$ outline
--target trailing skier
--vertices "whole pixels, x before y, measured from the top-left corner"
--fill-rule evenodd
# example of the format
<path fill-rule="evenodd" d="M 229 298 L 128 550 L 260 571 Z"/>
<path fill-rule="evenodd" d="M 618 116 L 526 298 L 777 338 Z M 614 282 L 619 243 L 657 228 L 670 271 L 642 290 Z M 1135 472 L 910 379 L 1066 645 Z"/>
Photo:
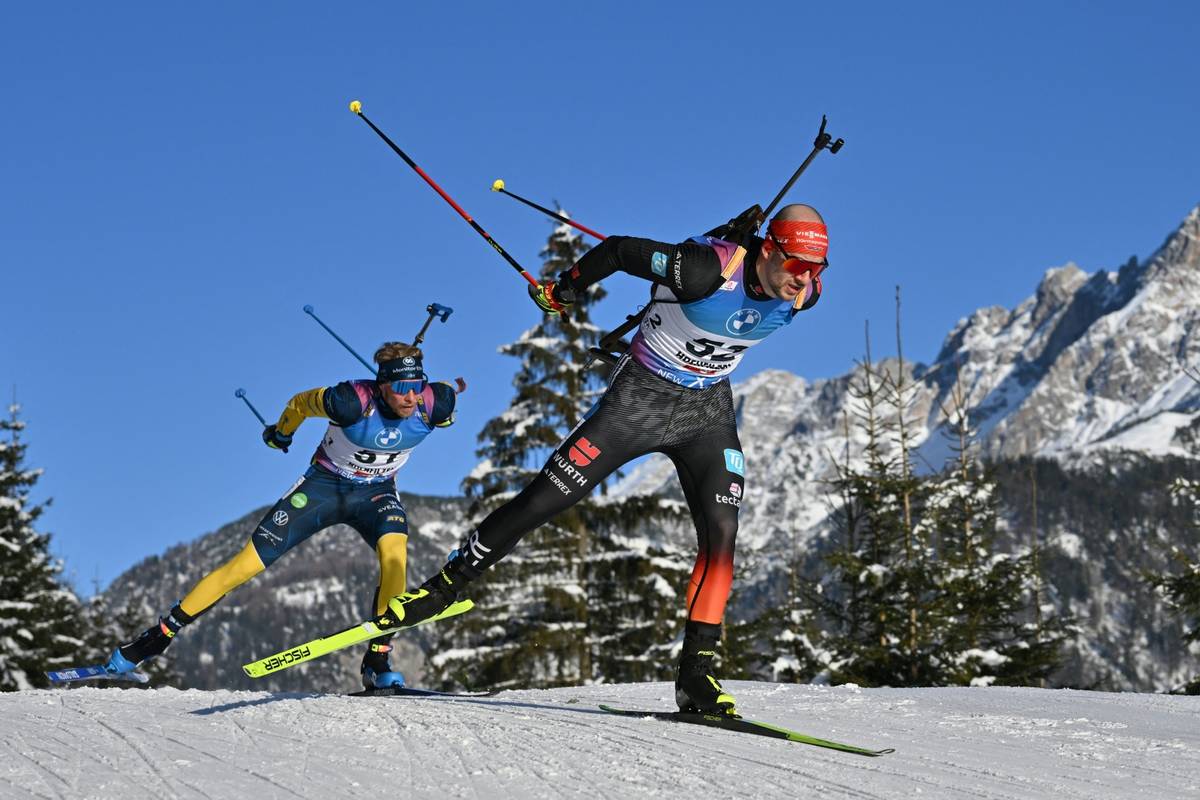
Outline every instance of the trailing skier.
<path fill-rule="evenodd" d="M 131 641 L 116 648 L 105 669 L 111 674 L 131 673 L 143 660 L 163 653 L 181 629 L 201 616 L 232 590 L 253 578 L 290 550 L 327 526 L 342 523 L 350 525 L 377 554 L 380 566 L 380 580 L 373 597 L 375 613 L 385 612 L 390 598 L 406 591 L 408 517 L 396 492 L 395 476 L 414 450 L 434 429 L 452 424 L 457 394 L 467 388 L 460 378 L 456 387 L 444 382 L 430 383 L 423 370 L 421 349 L 403 342 L 386 342 L 373 355 L 379 370 L 375 379 L 351 380 L 298 393 L 288 402 L 276 423 L 264 427 L 262 438 L 267 446 L 287 452 L 300 425 L 308 418 L 327 418 L 330 422 L 305 474 L 264 516 L 239 554 L 201 579 L 164 617 Z M 391 633 L 371 640 L 361 665 L 362 682 L 365 689 L 404 685 L 403 675 L 389 666 Z"/>

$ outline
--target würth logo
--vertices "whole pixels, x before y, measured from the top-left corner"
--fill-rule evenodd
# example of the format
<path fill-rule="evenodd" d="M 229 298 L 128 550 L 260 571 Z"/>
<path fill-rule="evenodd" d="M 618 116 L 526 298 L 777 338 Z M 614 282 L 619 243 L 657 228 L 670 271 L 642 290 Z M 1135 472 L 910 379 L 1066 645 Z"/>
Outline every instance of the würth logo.
<path fill-rule="evenodd" d="M 601 454 L 601 449 L 591 444 L 589 440 L 585 437 L 580 437 L 574 445 L 570 448 L 569 455 L 570 461 L 579 467 L 585 467 L 592 463 L 593 460 Z"/>

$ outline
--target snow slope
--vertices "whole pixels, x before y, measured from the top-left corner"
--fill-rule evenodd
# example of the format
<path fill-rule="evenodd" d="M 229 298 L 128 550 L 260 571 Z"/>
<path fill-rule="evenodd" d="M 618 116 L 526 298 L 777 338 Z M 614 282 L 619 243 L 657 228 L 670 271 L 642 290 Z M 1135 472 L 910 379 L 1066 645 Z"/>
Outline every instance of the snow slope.
<path fill-rule="evenodd" d="M 397 796 L 406 798 L 729 797 L 1099 799 L 1103 798 L 1200 798 L 1200 698 L 1024 689 L 872 689 L 730 682 L 745 715 L 863 746 L 897 748 L 891 756 L 868 758 L 754 736 L 603 714 L 594 707 L 601 702 L 639 708 L 670 709 L 672 688 L 662 683 L 508 692 L 482 699 L 351 698 L 319 694 L 101 689 L 0 694 L 0 798 L 307 798 Z"/>

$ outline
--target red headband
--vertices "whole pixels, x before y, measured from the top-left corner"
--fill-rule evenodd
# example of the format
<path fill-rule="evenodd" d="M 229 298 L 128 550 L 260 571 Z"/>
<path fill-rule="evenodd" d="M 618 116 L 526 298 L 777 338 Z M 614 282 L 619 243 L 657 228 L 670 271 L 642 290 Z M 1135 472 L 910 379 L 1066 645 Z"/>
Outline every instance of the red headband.
<path fill-rule="evenodd" d="M 827 229 L 824 223 L 812 221 L 782 220 L 776 219 L 770 222 L 769 231 L 784 249 L 785 253 L 797 256 L 804 256 L 816 259 L 825 259 L 828 251 L 828 238 Z"/>

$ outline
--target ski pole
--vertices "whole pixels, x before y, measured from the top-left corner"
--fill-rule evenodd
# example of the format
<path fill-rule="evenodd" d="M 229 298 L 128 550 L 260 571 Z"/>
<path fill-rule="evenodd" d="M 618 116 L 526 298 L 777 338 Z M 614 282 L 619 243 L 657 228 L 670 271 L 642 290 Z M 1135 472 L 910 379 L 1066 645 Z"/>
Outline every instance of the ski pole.
<path fill-rule="evenodd" d="M 235 397 L 240 398 L 247 406 L 265 428 L 267 424 L 264 418 L 246 396 L 246 391 L 242 388 L 238 388 L 235 392 Z"/>
<path fill-rule="evenodd" d="M 767 220 L 774 209 L 817 155 L 824 149 L 828 149 L 832 154 L 836 154 L 844 144 L 842 137 L 832 142 L 832 136 L 826 132 L 827 117 L 823 115 L 818 135 L 814 140 L 813 149 L 808 156 L 779 192 L 762 214 L 762 220 Z"/>
<path fill-rule="evenodd" d="M 350 110 L 363 120 L 375 133 L 467 221 L 476 232 L 481 236 L 519 273 L 534 287 L 540 286 L 539 282 L 526 270 L 497 242 L 419 166 L 380 129 L 362 112 L 361 101 L 355 100 L 350 103 Z"/>
<path fill-rule="evenodd" d="M 373 374 L 377 374 L 377 370 L 369 364 L 348 344 L 321 320 L 314 312 L 313 306 L 309 305 L 305 305 L 302 310 L 314 318 L 320 325 L 352 354 L 361 363 Z"/>
<path fill-rule="evenodd" d="M 559 213 L 550 210 L 540 205 L 506 189 L 503 179 L 498 179 L 492 183 L 492 191 L 504 194 L 555 219 L 573 227 L 602 241 L 607 237 Z"/>
<path fill-rule="evenodd" d="M 832 153 L 837 153 L 844 144 L 844 140 L 840 138 L 835 141 L 825 130 L 827 119 L 823 114 L 821 125 L 817 136 L 814 140 L 813 149 L 800 166 L 784 185 L 764 211 L 757 203 L 753 205 L 725 224 L 710 231 L 705 235 L 728 238 L 732 235 L 734 241 L 743 241 L 747 236 L 755 235 L 789 190 L 821 151 L 827 149 Z"/>
<path fill-rule="evenodd" d="M 435 318 L 440 318 L 441 322 L 445 323 L 453 311 L 452 308 L 435 303 L 431 303 L 426 309 L 429 314 L 429 316 L 414 339 L 413 344 L 414 347 L 418 346 L 423 340 L 428 327 Z"/>

